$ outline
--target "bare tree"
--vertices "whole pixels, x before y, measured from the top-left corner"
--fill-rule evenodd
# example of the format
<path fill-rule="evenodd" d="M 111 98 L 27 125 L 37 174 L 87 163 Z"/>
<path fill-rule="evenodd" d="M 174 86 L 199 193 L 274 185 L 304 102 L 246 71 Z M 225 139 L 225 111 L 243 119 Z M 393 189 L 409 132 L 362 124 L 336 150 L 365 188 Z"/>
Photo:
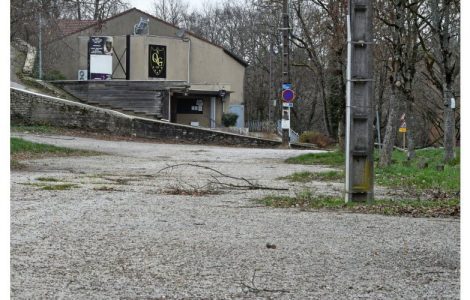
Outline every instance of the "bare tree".
<path fill-rule="evenodd" d="M 155 15 L 161 19 L 173 25 L 178 26 L 183 25 L 185 19 L 188 14 L 189 10 L 189 5 L 187 1 L 181 0 L 154 0 L 153 4 L 154 10 Z"/>
<path fill-rule="evenodd" d="M 427 76 L 429 81 L 438 88 L 441 93 L 444 116 L 444 149 L 445 147 L 444 161 L 449 163 L 455 156 L 454 150 L 455 136 L 455 114 L 454 110 L 451 106 L 453 101 L 452 99 L 456 99 L 456 89 L 458 89 L 457 77 L 459 76 L 460 68 L 459 60 L 460 54 L 459 50 L 460 44 L 460 0 L 430 0 L 426 6 L 414 9 L 414 13 L 426 24 L 425 30 L 420 31 L 420 37 L 422 41 L 422 46 L 426 56 L 426 61 Z"/>

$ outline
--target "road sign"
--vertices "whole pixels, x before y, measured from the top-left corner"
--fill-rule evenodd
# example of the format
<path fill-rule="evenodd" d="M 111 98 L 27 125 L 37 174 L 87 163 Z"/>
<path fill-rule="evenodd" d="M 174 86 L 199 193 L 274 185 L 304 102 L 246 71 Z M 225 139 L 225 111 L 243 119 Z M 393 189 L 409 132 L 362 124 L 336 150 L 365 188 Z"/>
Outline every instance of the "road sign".
<path fill-rule="evenodd" d="M 287 102 L 283 102 L 283 107 L 288 107 L 292 108 L 294 106 L 293 103 Z"/>
<path fill-rule="evenodd" d="M 294 91 L 290 89 L 287 89 L 282 91 L 282 100 L 285 102 L 292 102 L 295 98 L 295 93 Z"/>
<path fill-rule="evenodd" d="M 407 131 L 407 128 L 405 127 L 400 127 L 399 130 L 399 132 L 404 133 L 408 132 Z"/>
<path fill-rule="evenodd" d="M 282 111 L 281 128 L 284 129 L 290 129 L 290 108 L 288 107 L 284 107 L 283 106 Z"/>
<path fill-rule="evenodd" d="M 282 85 L 282 89 L 285 90 L 290 89 L 292 88 L 292 84 L 290 83 L 283 83 Z"/>

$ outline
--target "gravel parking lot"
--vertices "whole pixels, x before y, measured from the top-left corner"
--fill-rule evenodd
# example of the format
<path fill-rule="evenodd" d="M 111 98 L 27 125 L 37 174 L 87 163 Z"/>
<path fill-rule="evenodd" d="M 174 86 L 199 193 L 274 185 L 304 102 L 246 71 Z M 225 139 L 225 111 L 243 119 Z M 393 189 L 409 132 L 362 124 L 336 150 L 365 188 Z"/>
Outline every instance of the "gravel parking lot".
<path fill-rule="evenodd" d="M 296 209 L 278 209 L 263 207 L 254 200 L 270 194 L 286 193 L 291 194 L 307 189 L 337 195 L 341 195 L 342 183 L 324 183 L 296 184 L 276 179 L 298 171 L 322 171 L 328 168 L 284 164 L 283 159 L 309 151 L 272 149 L 254 149 L 99 140 L 80 137 L 15 134 L 29 140 L 63 146 L 105 152 L 106 155 L 29 160 L 25 162 L 29 169 L 11 172 L 11 297 L 16 299 L 52 298 L 67 299 L 386 299 L 458 299 L 460 290 L 460 223 L 458 219 L 444 219 L 395 217 L 337 212 L 307 212 Z M 186 165 L 159 171 L 168 166 L 178 164 L 196 164 L 214 169 L 231 176 L 240 177 L 264 186 L 289 189 L 289 191 L 220 189 L 213 184 L 217 174 L 210 170 Z M 44 184 L 72 184 L 72 188 L 64 190 L 43 190 Z M 377 197 L 389 196 L 391 191 L 377 187 Z M 190 191 L 204 191 L 195 197 Z"/>

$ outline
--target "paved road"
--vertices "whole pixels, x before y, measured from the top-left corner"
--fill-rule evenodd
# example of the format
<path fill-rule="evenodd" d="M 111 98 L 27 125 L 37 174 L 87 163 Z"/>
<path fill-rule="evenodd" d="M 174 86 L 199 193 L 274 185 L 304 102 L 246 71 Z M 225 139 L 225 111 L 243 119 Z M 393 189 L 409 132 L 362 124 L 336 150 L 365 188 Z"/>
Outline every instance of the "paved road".
<path fill-rule="evenodd" d="M 307 185 L 295 185 L 276 178 L 301 170 L 320 171 L 327 168 L 283 164 L 283 159 L 303 152 L 291 150 L 253 149 L 111 141 L 102 141 L 77 137 L 24 135 L 26 139 L 77 148 L 101 151 L 108 155 L 45 159 L 27 161 L 28 170 L 11 172 L 11 290 L 13 299 L 48 298 L 73 299 L 267 299 L 386 299 L 459 298 L 460 233 L 458 220 L 398 217 L 330 212 L 307 212 L 296 209 L 278 209 L 262 207 L 254 199 L 280 191 L 220 189 L 208 183 L 219 180 L 232 184 L 240 183 L 221 178 L 211 170 L 185 166 L 159 171 L 165 166 L 186 163 L 203 165 L 232 176 L 241 177 L 266 186 L 291 189 L 283 193 L 293 194 L 306 189 L 333 194 L 341 193 L 341 184 L 314 183 Z M 69 190 L 42 190 L 40 184 L 72 183 L 76 186 Z M 167 194 L 194 190 L 219 192 L 200 196 Z M 41 177 L 52 178 L 60 182 L 40 181 Z M 275 249 L 266 248 L 267 243 L 276 245 Z"/>

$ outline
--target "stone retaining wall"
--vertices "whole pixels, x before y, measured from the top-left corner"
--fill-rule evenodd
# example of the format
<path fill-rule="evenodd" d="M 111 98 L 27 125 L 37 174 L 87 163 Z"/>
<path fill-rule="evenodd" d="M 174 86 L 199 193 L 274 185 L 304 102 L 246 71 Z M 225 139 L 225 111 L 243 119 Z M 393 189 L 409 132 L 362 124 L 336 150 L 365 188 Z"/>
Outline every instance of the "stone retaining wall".
<path fill-rule="evenodd" d="M 178 141 L 199 144 L 259 147 L 279 147 L 281 143 L 276 141 L 245 136 L 183 125 L 130 116 L 114 111 L 62 99 L 39 94 L 14 88 L 10 88 L 10 115 L 12 124 L 45 124 L 58 127 L 73 128 L 116 135 Z"/>

